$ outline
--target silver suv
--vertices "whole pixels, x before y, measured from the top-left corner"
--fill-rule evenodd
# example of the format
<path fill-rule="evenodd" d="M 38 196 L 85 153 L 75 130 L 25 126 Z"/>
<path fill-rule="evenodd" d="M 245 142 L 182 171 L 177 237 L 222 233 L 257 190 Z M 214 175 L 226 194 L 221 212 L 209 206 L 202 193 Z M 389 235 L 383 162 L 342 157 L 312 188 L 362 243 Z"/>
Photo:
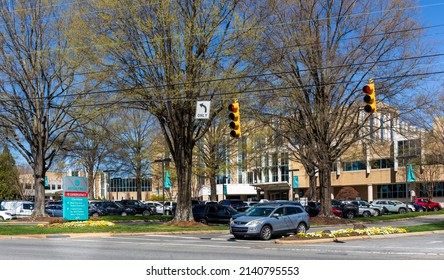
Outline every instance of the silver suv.
<path fill-rule="evenodd" d="M 310 221 L 309 216 L 302 206 L 296 205 L 265 205 L 261 206 L 256 206 L 249 212 L 246 215 L 231 219 L 230 224 L 230 233 L 234 235 L 235 238 L 252 237 L 258 237 L 263 240 L 269 240 L 273 235 L 280 236 L 290 234 L 305 233 L 310 227 Z"/>
<path fill-rule="evenodd" d="M 397 213 L 402 214 L 407 212 L 407 205 L 397 200 L 376 200 L 371 203 L 371 205 L 382 207 L 383 207 L 390 213 Z"/>

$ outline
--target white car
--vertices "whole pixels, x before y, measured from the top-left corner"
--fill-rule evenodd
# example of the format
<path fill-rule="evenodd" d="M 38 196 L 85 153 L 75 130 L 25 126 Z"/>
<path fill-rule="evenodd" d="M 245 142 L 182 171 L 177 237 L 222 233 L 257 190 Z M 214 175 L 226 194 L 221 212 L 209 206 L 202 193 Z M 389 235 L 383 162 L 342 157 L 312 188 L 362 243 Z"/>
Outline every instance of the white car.
<path fill-rule="evenodd" d="M 10 215 L 10 214 L 4 207 L 0 205 L 0 220 L 10 220 L 12 219 L 12 215 Z"/>
<path fill-rule="evenodd" d="M 164 208 L 162 204 L 162 203 L 155 201 L 146 201 L 145 204 L 152 208 L 154 208 L 155 207 L 157 215 L 158 214 L 164 215 L 163 214 Z M 166 214 L 169 214 L 170 207 L 166 206 L 165 209 Z"/>

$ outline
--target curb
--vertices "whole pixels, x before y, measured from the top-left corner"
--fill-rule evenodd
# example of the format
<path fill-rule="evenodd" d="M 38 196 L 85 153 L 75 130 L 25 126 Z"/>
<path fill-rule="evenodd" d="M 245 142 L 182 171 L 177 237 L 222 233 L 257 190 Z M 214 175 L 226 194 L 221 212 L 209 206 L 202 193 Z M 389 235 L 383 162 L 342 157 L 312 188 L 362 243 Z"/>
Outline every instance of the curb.
<path fill-rule="evenodd" d="M 313 244 L 320 243 L 337 242 L 341 243 L 352 240 L 371 239 L 395 238 L 413 236 L 417 236 L 437 234 L 444 234 L 444 230 L 437 230 L 433 231 L 418 232 L 408 233 L 399 233 L 383 235 L 375 235 L 367 236 L 369 235 L 356 236 L 344 237 L 330 238 L 308 239 L 280 239 L 275 241 L 275 243 L 280 244 Z"/>
<path fill-rule="evenodd" d="M 224 233 L 230 233 L 226 230 L 209 230 L 207 231 L 188 231 L 166 232 L 127 232 L 115 233 L 111 232 L 95 233 L 77 233 L 55 234 L 35 234 L 13 235 L 0 235 L 0 240 L 5 239 L 34 239 L 57 238 L 92 238 L 101 237 L 124 236 L 132 236 L 155 235 L 170 235 L 193 234 L 201 234 Z"/>

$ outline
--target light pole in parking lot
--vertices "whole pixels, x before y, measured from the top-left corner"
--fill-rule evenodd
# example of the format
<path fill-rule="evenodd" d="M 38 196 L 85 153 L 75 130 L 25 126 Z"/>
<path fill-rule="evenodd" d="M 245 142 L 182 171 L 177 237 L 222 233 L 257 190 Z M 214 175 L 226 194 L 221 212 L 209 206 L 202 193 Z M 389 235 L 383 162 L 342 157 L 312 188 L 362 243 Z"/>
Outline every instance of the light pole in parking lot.
<path fill-rule="evenodd" d="M 165 178 L 165 162 L 171 162 L 171 159 L 169 158 L 165 158 L 163 159 L 155 160 L 152 162 L 157 163 L 161 162 L 162 164 L 162 200 L 163 198 L 162 202 L 163 208 L 162 206 L 163 211 L 162 211 L 164 216 L 165 214 Z"/>

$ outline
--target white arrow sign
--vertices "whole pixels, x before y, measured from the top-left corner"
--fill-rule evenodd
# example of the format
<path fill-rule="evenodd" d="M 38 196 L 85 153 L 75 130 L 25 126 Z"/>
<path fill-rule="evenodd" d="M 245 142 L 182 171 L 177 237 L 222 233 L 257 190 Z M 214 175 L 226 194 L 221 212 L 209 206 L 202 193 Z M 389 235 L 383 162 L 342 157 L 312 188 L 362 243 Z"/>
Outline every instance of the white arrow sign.
<path fill-rule="evenodd" d="M 210 101 L 197 101 L 196 108 L 196 113 L 195 118 L 198 119 L 207 119 L 209 118 L 210 108 Z"/>

